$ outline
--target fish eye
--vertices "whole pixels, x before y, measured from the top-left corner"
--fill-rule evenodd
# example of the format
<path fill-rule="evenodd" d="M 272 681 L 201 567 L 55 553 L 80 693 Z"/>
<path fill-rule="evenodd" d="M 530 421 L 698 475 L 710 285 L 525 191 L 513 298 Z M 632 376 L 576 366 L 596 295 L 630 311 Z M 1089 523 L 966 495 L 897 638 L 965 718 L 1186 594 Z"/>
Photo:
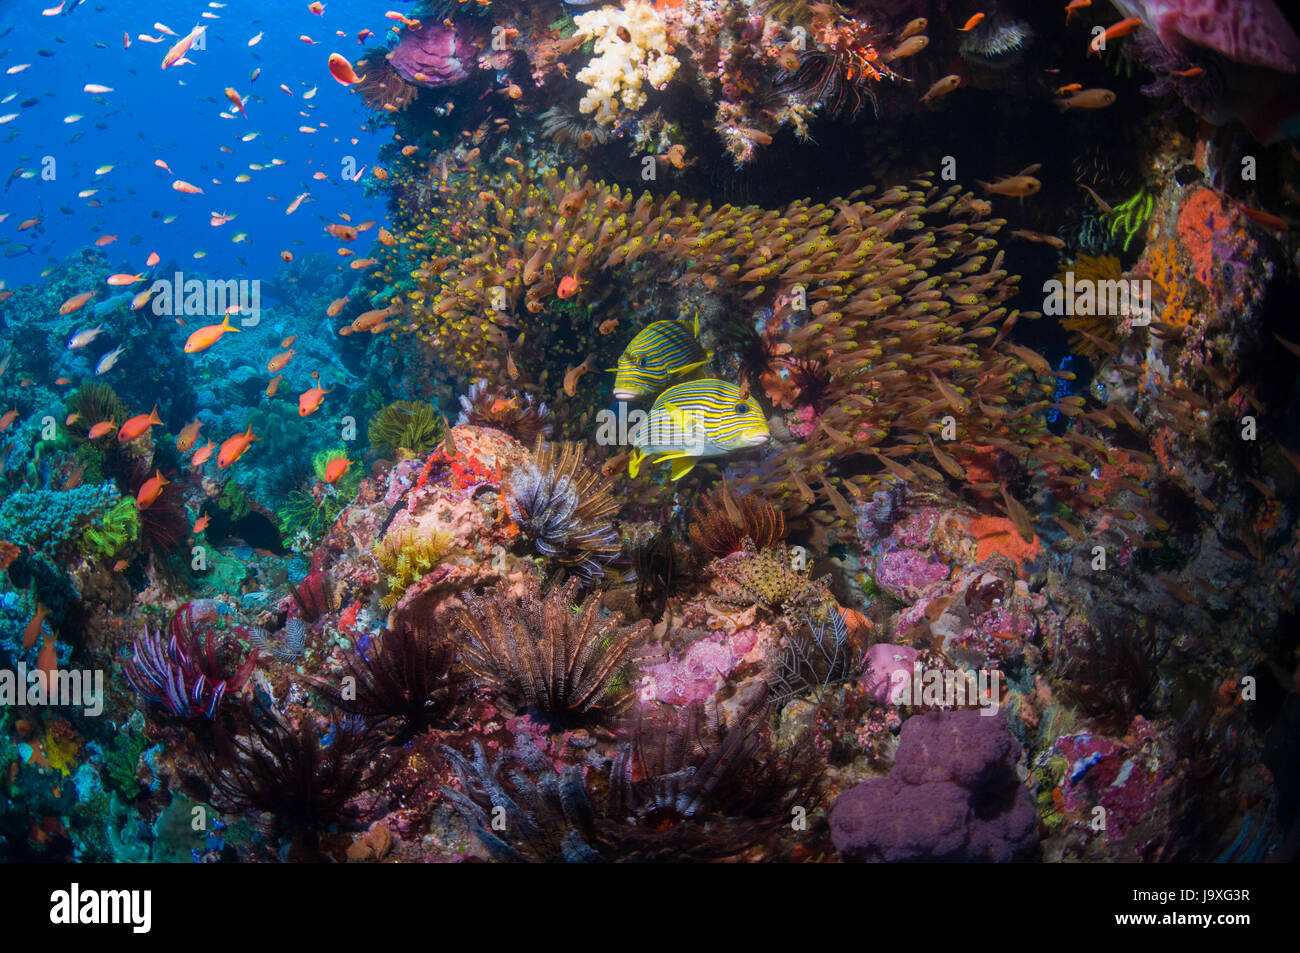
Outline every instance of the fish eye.
<path fill-rule="evenodd" d="M 641 368 L 644 368 L 646 365 L 645 357 L 643 355 L 637 357 L 636 361 L 636 365 Z"/>
<path fill-rule="evenodd" d="M 747 413 L 749 409 L 748 405 L 742 402 L 743 403 L 737 403 L 734 408 L 734 412 L 737 414 L 742 414 Z"/>

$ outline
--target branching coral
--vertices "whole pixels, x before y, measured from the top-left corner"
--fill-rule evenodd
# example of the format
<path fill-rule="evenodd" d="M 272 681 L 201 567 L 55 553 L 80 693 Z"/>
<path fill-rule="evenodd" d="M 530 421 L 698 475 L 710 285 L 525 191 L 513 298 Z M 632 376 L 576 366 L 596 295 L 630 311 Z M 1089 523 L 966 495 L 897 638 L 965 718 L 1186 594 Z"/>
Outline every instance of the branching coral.
<path fill-rule="evenodd" d="M 80 540 L 87 527 L 97 524 L 121 498 L 112 484 L 84 485 L 65 491 L 21 489 L 8 495 L 0 504 L 0 538 L 20 546 L 31 546 L 31 550 L 72 557 L 71 546 Z"/>
<path fill-rule="evenodd" d="M 514 700 L 557 722 L 604 715 L 628 700 L 628 687 L 623 670 L 630 663 L 632 651 L 646 634 L 649 624 L 645 622 L 623 628 L 619 616 L 600 618 L 600 595 L 594 592 L 575 608 L 577 580 L 542 594 L 539 582 L 528 576 L 519 597 L 512 596 L 509 584 L 500 584 L 488 594 L 467 594 L 453 615 L 464 662 L 480 677 L 497 683 Z"/>
<path fill-rule="evenodd" d="M 193 604 L 185 604 L 173 616 L 166 636 L 159 630 L 150 630 L 147 624 L 132 644 L 132 657 L 123 670 L 126 677 L 140 694 L 172 715 L 181 718 L 213 718 L 224 695 L 241 690 L 255 666 L 258 653 L 255 649 L 246 660 L 231 670 L 221 657 L 236 655 L 239 644 L 195 610 Z"/>
<path fill-rule="evenodd" d="M 391 534 L 375 547 L 374 552 L 386 581 L 387 591 L 380 602 L 384 611 L 393 608 L 400 600 L 406 589 L 458 552 L 453 538 L 444 532 L 422 537 L 414 530 Z"/>
<path fill-rule="evenodd" d="M 387 405 L 375 414 L 369 426 L 369 438 L 372 449 L 386 457 L 393 457 L 401 454 L 421 456 L 435 449 L 444 436 L 443 420 L 427 402 L 399 400 Z"/>
<path fill-rule="evenodd" d="M 606 566 L 620 551 L 618 536 L 609 520 L 618 509 L 618 503 L 612 492 L 612 484 L 595 468 L 588 465 L 581 445 L 570 443 L 544 445 L 539 437 L 531 461 L 516 468 L 509 477 L 507 499 L 510 514 L 538 552 L 572 571 L 587 581 L 600 578 Z"/>
<path fill-rule="evenodd" d="M 734 497 L 724 483 L 710 494 L 698 500 L 691 515 L 689 534 L 696 548 L 714 557 L 719 557 L 744 551 L 744 540 L 749 539 L 757 550 L 771 549 L 781 543 L 785 536 L 785 521 L 780 509 L 752 494 Z"/>
<path fill-rule="evenodd" d="M 332 705 L 348 714 L 360 717 L 370 728 L 385 732 L 395 744 L 401 744 L 432 727 L 448 724 L 470 688 L 467 674 L 456 666 L 454 645 L 428 624 L 416 626 L 405 621 L 380 635 L 363 655 L 358 649 L 349 654 L 344 664 L 343 678 L 351 680 L 346 690 L 334 681 L 313 678 L 313 683 L 324 690 Z"/>

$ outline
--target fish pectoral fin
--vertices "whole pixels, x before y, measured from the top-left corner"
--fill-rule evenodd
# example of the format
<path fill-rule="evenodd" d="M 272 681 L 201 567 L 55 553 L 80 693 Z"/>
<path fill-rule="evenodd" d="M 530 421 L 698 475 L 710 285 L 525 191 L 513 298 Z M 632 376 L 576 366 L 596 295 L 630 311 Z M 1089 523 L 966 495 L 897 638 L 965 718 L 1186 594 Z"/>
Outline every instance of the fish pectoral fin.
<path fill-rule="evenodd" d="M 671 472 L 671 479 L 675 482 L 679 480 L 693 469 L 696 462 L 695 458 L 684 455 L 680 455 L 672 461 Z"/>
<path fill-rule="evenodd" d="M 685 374 L 708 365 L 710 361 L 706 360 L 685 365 L 674 370 L 673 374 Z"/>

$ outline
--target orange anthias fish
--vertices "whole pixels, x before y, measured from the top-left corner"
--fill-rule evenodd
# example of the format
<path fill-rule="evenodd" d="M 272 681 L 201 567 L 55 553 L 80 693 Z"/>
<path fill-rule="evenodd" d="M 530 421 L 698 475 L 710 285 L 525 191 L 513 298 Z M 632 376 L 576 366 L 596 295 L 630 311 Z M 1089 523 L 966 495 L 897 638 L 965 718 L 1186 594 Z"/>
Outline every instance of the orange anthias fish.
<path fill-rule="evenodd" d="M 300 417 L 305 417 L 315 412 L 320 406 L 324 396 L 334 389 L 325 390 L 318 386 L 310 389 L 300 395 L 298 410 Z"/>
<path fill-rule="evenodd" d="M 228 87 L 223 91 L 226 97 L 239 111 L 246 119 L 247 117 L 243 100 L 236 90 L 232 87 Z"/>
<path fill-rule="evenodd" d="M 195 444 L 200 429 L 202 425 L 201 421 L 196 418 L 195 420 L 183 427 L 176 440 L 176 447 L 179 452 L 186 452 Z"/>
<path fill-rule="evenodd" d="M 95 293 L 94 291 L 87 291 L 73 296 L 66 300 L 59 308 L 59 314 L 64 315 L 77 311 L 82 307 L 92 298 Z"/>
<path fill-rule="evenodd" d="M 171 483 L 162 476 L 160 470 L 155 469 L 155 475 L 143 483 L 137 495 L 136 502 L 137 510 L 145 510 L 157 500 L 164 487 Z"/>
<path fill-rule="evenodd" d="M 206 29 L 206 25 L 197 25 L 188 35 L 181 39 L 169 49 L 162 62 L 161 69 L 167 69 L 181 59 L 188 51 L 193 43 Z"/>
<path fill-rule="evenodd" d="M 107 435 L 116 427 L 115 421 L 109 420 L 97 423 L 90 427 L 87 435 L 89 440 L 94 440 Z"/>
<path fill-rule="evenodd" d="M 105 247 L 117 240 L 117 235 L 102 235 L 93 242 L 96 247 Z"/>
<path fill-rule="evenodd" d="M 126 442 L 135 439 L 148 431 L 153 426 L 163 424 L 157 413 L 156 404 L 149 414 L 141 414 L 128 419 L 121 427 L 118 432 L 118 442 Z"/>
<path fill-rule="evenodd" d="M 344 297 L 333 300 L 327 308 L 326 314 L 330 317 L 335 317 L 341 312 L 343 308 L 348 302 L 348 297 Z"/>
<path fill-rule="evenodd" d="M 220 325 L 209 325 L 198 329 L 191 334 L 184 346 L 184 353 L 196 353 L 214 345 L 226 332 L 241 333 L 240 329 L 234 328 L 229 322 L 229 314 L 225 314 Z"/>
<path fill-rule="evenodd" d="M 203 189 L 185 181 L 177 179 L 172 184 L 172 188 L 177 191 L 188 194 L 203 194 Z"/>
<path fill-rule="evenodd" d="M 42 632 L 44 620 L 49 611 L 38 599 L 36 611 L 25 630 L 23 640 L 23 649 L 26 650 L 35 645 Z"/>
<path fill-rule="evenodd" d="M 265 396 L 269 398 L 275 395 L 283 378 L 282 373 L 272 378 L 265 391 Z"/>
<path fill-rule="evenodd" d="M 203 447 L 198 449 L 194 454 L 191 460 L 191 467 L 197 467 L 203 465 L 210 457 L 212 453 L 217 447 L 216 443 L 209 442 Z"/>
<path fill-rule="evenodd" d="M 324 479 L 326 483 L 334 483 L 350 467 L 352 462 L 344 456 L 333 459 L 327 465 L 325 470 Z"/>
<path fill-rule="evenodd" d="M 1101 52 L 1106 42 L 1129 35 L 1143 25 L 1143 21 L 1136 17 L 1128 17 L 1107 28 L 1103 33 L 1096 36 L 1089 45 L 1089 55 Z"/>
<path fill-rule="evenodd" d="M 984 12 L 977 12 L 969 18 L 963 26 L 957 29 L 962 32 L 967 32 L 973 29 L 986 18 Z"/>
<path fill-rule="evenodd" d="M 107 284 L 116 287 L 125 286 L 145 279 L 148 276 L 144 273 L 136 275 L 132 275 L 128 273 L 120 273 L 110 276 L 107 280 Z"/>
<path fill-rule="evenodd" d="M 296 333 L 286 337 L 282 340 L 280 345 L 282 349 L 288 349 L 294 342 L 298 336 Z"/>
<path fill-rule="evenodd" d="M 1065 8 L 1066 20 L 1067 24 L 1073 17 L 1078 15 L 1080 10 L 1084 9 L 1091 6 L 1091 0 L 1071 0 Z"/>
<path fill-rule="evenodd" d="M 195 522 L 192 528 L 192 532 L 196 535 L 200 534 L 206 529 L 210 522 L 210 518 L 208 514 L 202 514 Z"/>
<path fill-rule="evenodd" d="M 291 349 L 273 357 L 268 361 L 267 368 L 267 373 L 277 373 L 283 369 L 293 358 L 297 354 L 295 350 Z"/>
<path fill-rule="evenodd" d="M 160 260 L 160 257 L 157 252 L 151 252 L 146 261 L 146 267 L 152 267 L 158 264 Z"/>
<path fill-rule="evenodd" d="M 224 469 L 236 462 L 247 450 L 252 442 L 260 439 L 253 433 L 250 425 L 245 433 L 235 435 L 223 442 L 218 455 L 218 467 Z"/>
<path fill-rule="evenodd" d="M 351 63 L 339 53 L 332 53 L 329 58 L 328 63 L 329 72 L 336 81 L 344 85 L 351 85 L 360 81 L 361 77 L 357 76 Z"/>

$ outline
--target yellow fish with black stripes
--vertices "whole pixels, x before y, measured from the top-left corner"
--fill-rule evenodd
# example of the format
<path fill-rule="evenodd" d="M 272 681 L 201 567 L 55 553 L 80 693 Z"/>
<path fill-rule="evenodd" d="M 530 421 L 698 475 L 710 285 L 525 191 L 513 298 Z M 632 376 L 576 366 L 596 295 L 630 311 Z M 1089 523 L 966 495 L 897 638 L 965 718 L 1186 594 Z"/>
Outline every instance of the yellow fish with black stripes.
<path fill-rule="evenodd" d="M 715 379 L 703 379 L 674 385 L 663 391 L 654 402 L 646 418 L 637 424 L 631 435 L 633 449 L 629 463 L 629 474 L 635 478 L 646 459 L 652 463 L 671 462 L 671 479 L 677 481 L 690 472 L 700 458 L 718 456 L 765 445 L 770 439 L 770 431 L 764 414 L 758 402 L 734 384 Z"/>
<path fill-rule="evenodd" d="M 681 320 L 661 320 L 649 324 L 636 335 L 619 358 L 613 392 L 615 400 L 630 400 L 655 394 L 673 382 L 682 380 L 683 376 L 708 364 L 713 357 L 699 343 L 699 325 L 697 313 L 693 327 Z"/>

